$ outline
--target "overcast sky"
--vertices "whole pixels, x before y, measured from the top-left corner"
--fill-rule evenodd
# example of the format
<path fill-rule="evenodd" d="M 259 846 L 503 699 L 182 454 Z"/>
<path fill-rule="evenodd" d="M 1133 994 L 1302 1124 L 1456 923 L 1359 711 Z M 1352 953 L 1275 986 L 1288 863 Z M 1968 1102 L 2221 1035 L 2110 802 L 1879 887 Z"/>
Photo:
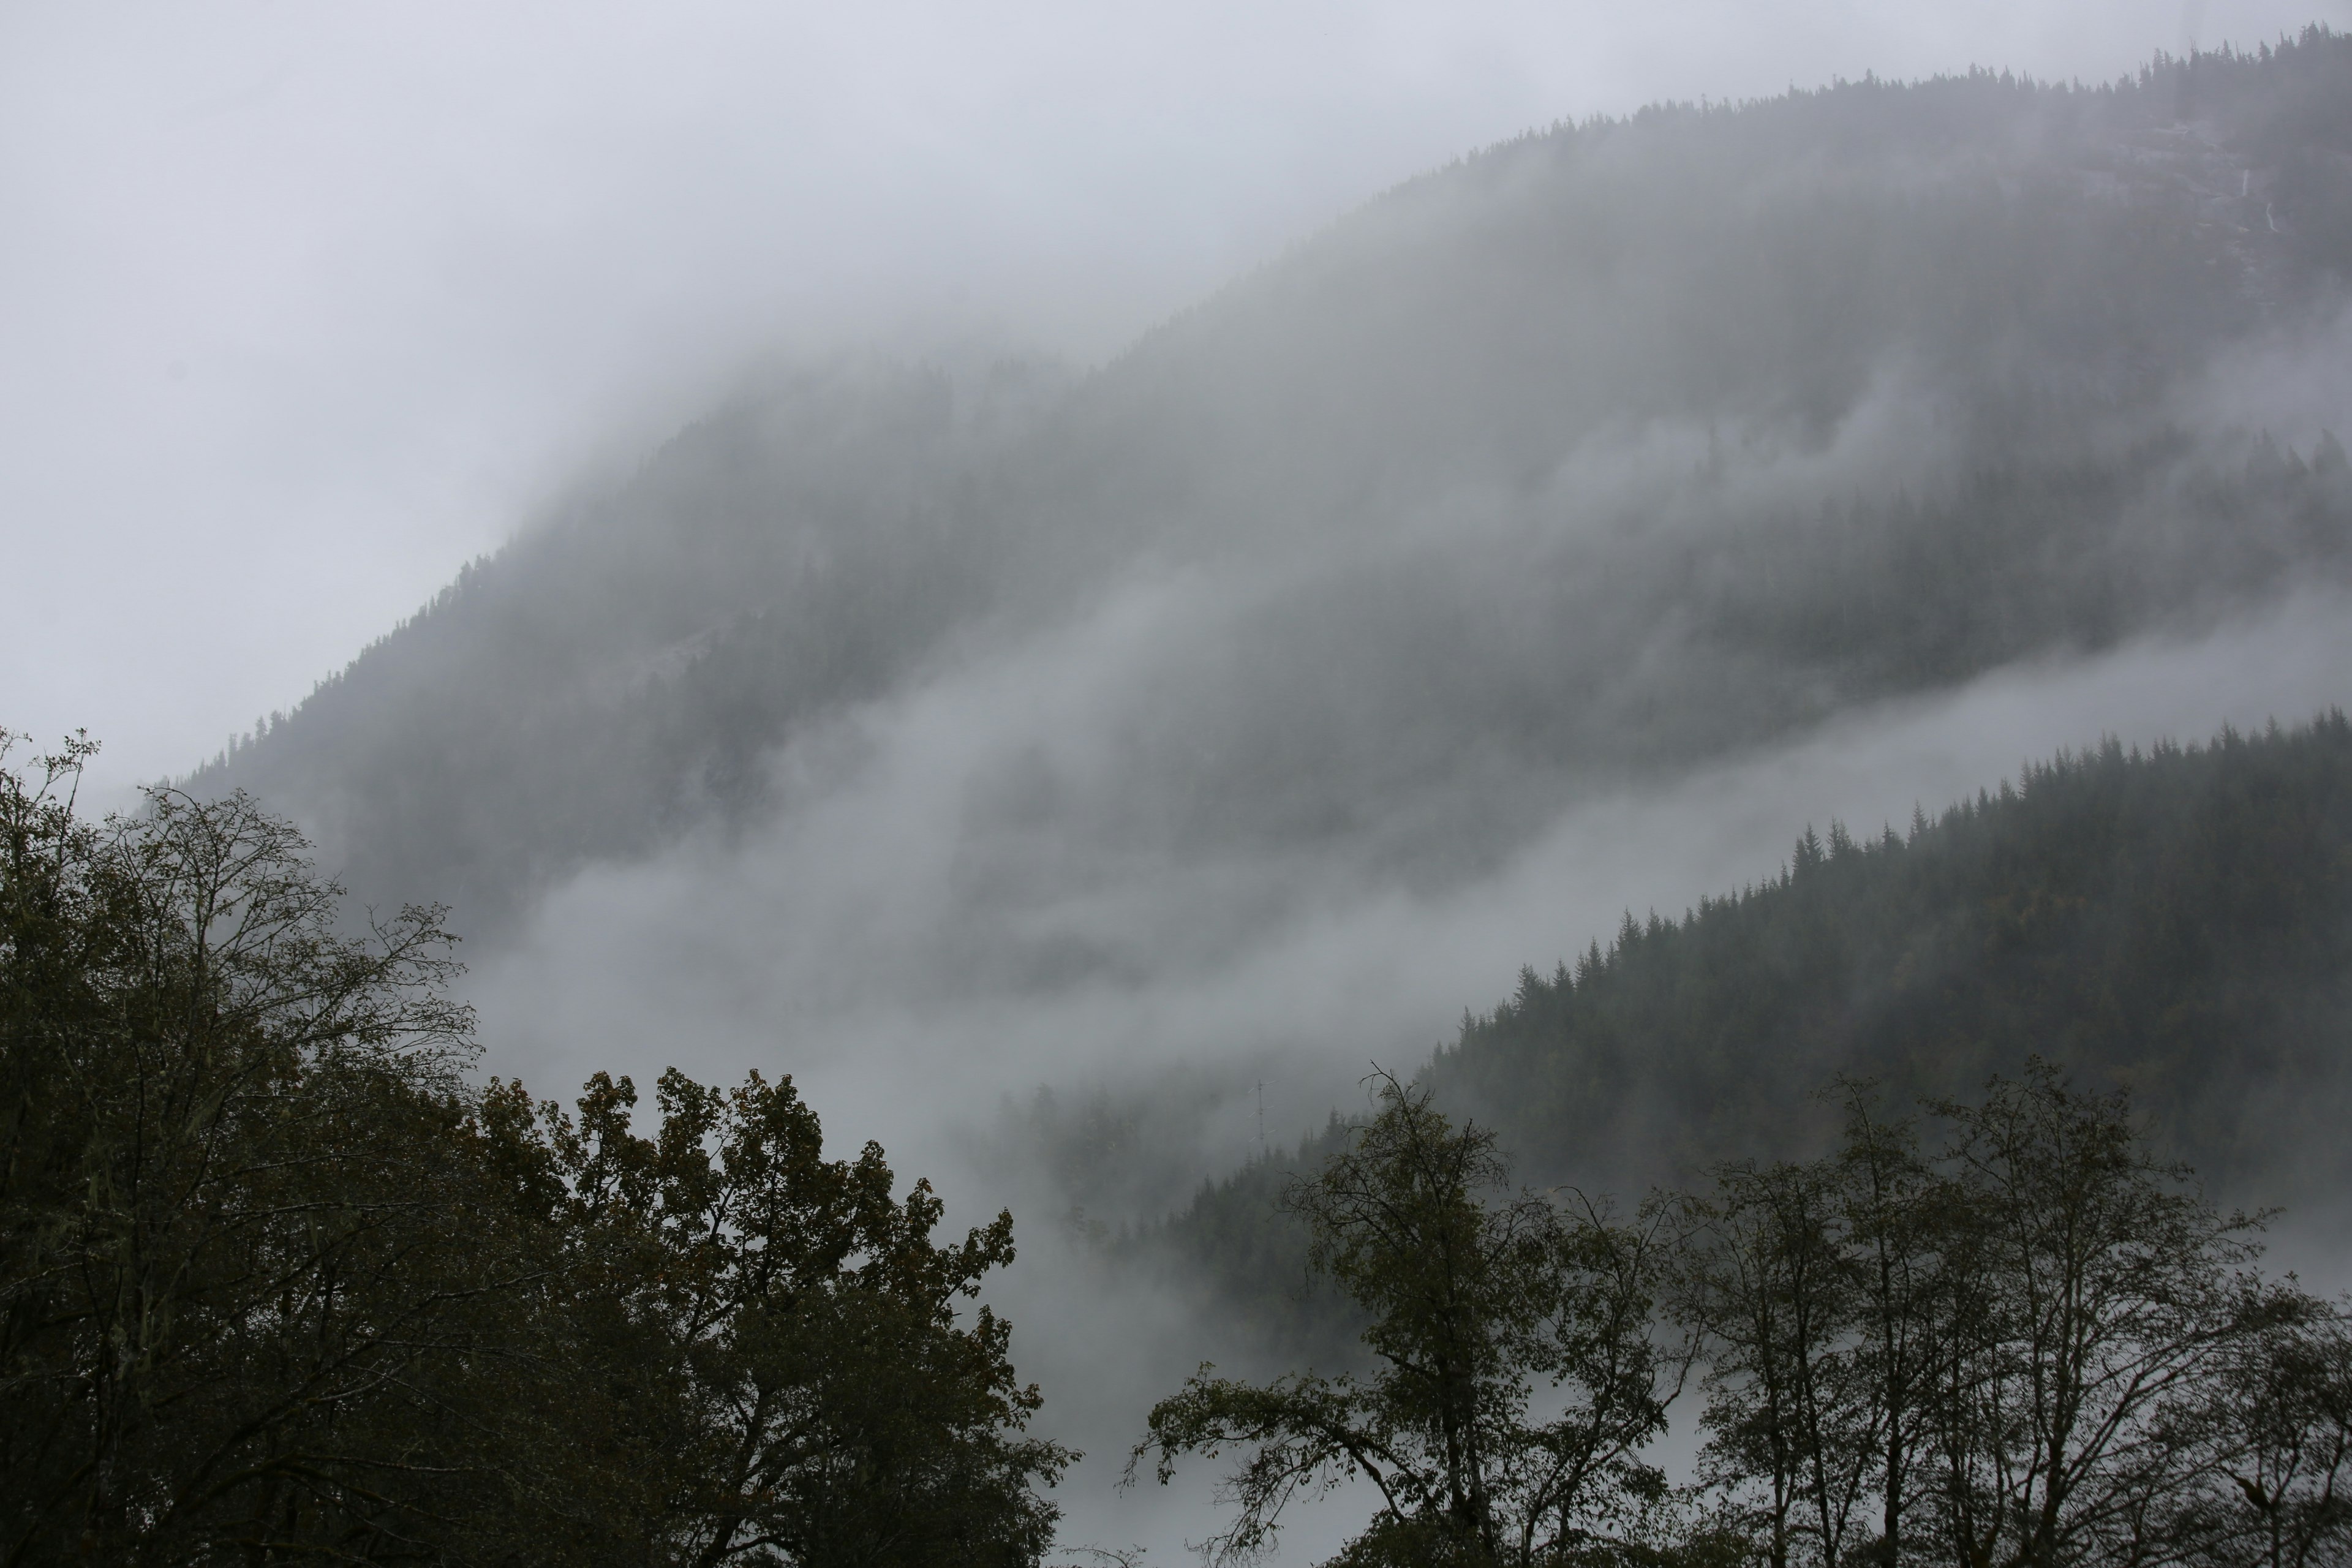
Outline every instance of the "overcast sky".
<path fill-rule="evenodd" d="M 1299 0 L 997 0 L 997 4 L 393 3 L 0 3 L 0 724 L 44 738 L 79 724 L 106 741 L 110 783 L 186 768 L 268 709 L 289 707 L 584 467 L 625 465 L 761 353 L 877 341 L 905 350 L 1038 347 L 1088 361 L 1227 276 L 1405 175 L 1529 126 L 1674 98 L 1751 96 L 1871 70 L 1901 78 L 1987 63 L 2055 78 L 2115 76 L 2154 49 L 2266 38 L 2315 18 L 2344 25 L 2347 0 L 1986 0 L 1979 4 Z"/>

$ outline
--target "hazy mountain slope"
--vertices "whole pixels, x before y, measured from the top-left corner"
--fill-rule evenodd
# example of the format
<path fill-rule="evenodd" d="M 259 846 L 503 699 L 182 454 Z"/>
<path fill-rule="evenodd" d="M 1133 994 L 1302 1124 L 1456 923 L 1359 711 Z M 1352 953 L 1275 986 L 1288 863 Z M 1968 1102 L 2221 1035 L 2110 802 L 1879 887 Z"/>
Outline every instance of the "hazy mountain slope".
<path fill-rule="evenodd" d="M 1805 836 L 1779 882 L 1715 900 L 1678 921 L 1629 920 L 1607 952 L 1596 948 L 1548 979 L 1528 973 L 1513 999 L 1469 1024 L 1432 1070 L 1450 1099 L 1478 1106 L 1533 1163 L 1549 1169 L 1664 1175 L 1739 1152 L 1778 1153 L 1828 1124 L 1806 1096 L 1839 1071 L 1878 1076 L 1898 1098 L 1959 1092 L 2040 1051 L 2096 1080 L 2132 1086 L 2168 1148 L 2248 1204 L 2339 1193 L 2352 1168 L 2337 1136 L 2352 1088 L 2352 728 L 2339 712 L 2310 728 L 2143 753 L 2116 745 L 2044 764 L 1899 837 Z"/>
<path fill-rule="evenodd" d="M 2305 728 L 2142 752 L 2116 745 L 2042 764 L 1898 836 L 1805 835 L 1778 879 L 1708 900 L 1677 920 L 1627 918 L 1617 938 L 1545 975 L 1525 973 L 1516 996 L 1474 1017 L 1425 1069 L 1444 1103 L 1496 1129 L 1525 1180 L 1580 1183 L 1622 1194 L 1685 1182 L 1717 1160 L 1805 1156 L 1835 1134 L 1835 1109 L 1811 1097 L 1841 1074 L 1875 1078 L 1898 1110 L 1924 1096 L 1969 1097 L 1990 1073 L 2014 1076 L 2032 1052 L 2060 1061 L 2088 1086 L 2129 1087 L 2167 1156 L 2189 1161 L 2220 1197 L 2252 1208 L 2286 1204 L 2294 1220 L 2341 1223 L 2352 1154 L 2340 1133 L 2352 1105 L 2352 725 L 2340 711 Z M 1204 1187 L 1182 1214 L 1129 1245 L 1148 1259 L 1161 1244 L 1270 1326 L 1296 1334 L 1325 1329 L 1328 1302 L 1299 1294 L 1303 1238 L 1272 1201 L 1295 1163 L 1314 1164 L 1328 1139 Z M 1135 1139 L 1097 1118 L 1038 1131 L 1107 1145 Z"/>
<path fill-rule="evenodd" d="M 363 895 L 455 899 L 470 928 L 492 931 L 572 868 L 642 854 L 695 823 L 781 811 L 853 761 L 775 771 L 777 747 L 814 745 L 947 676 L 1020 658 L 1129 599 L 1162 605 L 1156 639 L 1114 660 L 1123 693 L 1095 709 L 1081 761 L 1039 752 L 964 782 L 973 906 L 1045 899 L 1177 858 L 1316 856 L 1349 875 L 1439 883 L 1490 865 L 1579 789 L 1772 740 L 1861 700 L 1954 681 L 2013 658 L 2198 621 L 2347 571 L 2352 512 L 2330 395 L 2294 400 L 2293 375 L 2341 356 L 2343 277 L 2352 270 L 2352 41 L 2315 32 L 2280 51 L 2166 62 L 2098 89 L 2042 88 L 1984 74 L 1906 87 L 1867 81 L 1729 110 L 1674 109 L 1529 137 L 1401 187 L 1075 382 L 1015 366 L 976 376 L 861 364 L 760 388 L 676 438 L 624 487 L 537 526 L 193 784 L 245 785 L 304 816 Z M 2284 449 L 2249 430 L 2285 408 Z"/>

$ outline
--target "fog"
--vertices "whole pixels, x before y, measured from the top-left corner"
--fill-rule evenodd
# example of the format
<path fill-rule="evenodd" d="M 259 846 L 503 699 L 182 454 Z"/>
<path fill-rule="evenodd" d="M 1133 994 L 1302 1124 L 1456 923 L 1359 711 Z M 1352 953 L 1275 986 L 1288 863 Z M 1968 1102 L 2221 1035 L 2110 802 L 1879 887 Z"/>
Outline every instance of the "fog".
<path fill-rule="evenodd" d="M 1414 1066 L 1462 1016 L 1507 995 L 1522 964 L 1545 969 L 1612 933 L 1625 910 L 1678 915 L 1699 900 L 1775 876 L 1802 828 L 1841 819 L 1860 833 L 1936 811 L 2053 752 L 2116 736 L 2133 745 L 2303 719 L 2352 699 L 2352 622 L 2342 596 L 2310 594 L 2193 640 L 2148 639 L 2094 658 L 2007 668 L 1950 695 L 1849 712 L 1801 742 L 1642 788 L 1574 797 L 1491 872 L 1423 891 L 1361 861 L 1361 844 L 1200 859 L 1042 833 L 1004 794 L 1008 777 L 1043 793 L 1087 784 L 1045 771 L 1104 737 L 1087 718 L 1133 705 L 1138 645 L 1181 596 L 1144 591 L 1044 646 L 952 677 L 783 752 L 791 805 L 747 841 L 714 832 L 651 861 L 591 869 L 545 899 L 520 937 L 476 968 L 488 1067 L 555 1091 L 601 1066 L 649 1079 L 669 1064 L 719 1079 L 755 1067 L 791 1071 L 845 1138 L 929 1152 L 1010 1089 L 1139 1084 L 1182 1068 L 1206 1068 L 1228 1080 L 1223 1125 L 1203 1128 L 1197 1179 L 1255 1148 L 1257 1100 L 1236 1091 L 1264 1078 L 1269 1128 L 1287 1142 L 1344 1103 L 1370 1061 Z"/>
<path fill-rule="evenodd" d="M 1907 823 L 2066 748 L 2198 739 L 2352 705 L 2352 500 L 2336 439 L 2352 429 L 2352 310 L 2324 268 L 2286 286 L 2289 230 L 2252 228 L 2270 174 L 2199 141 L 2138 143 L 2118 165 L 2211 213 L 2177 249 L 2142 246 L 2121 175 L 2069 163 L 2063 113 L 1894 150 L 1727 137 L 1708 116 L 1657 117 L 1616 139 L 1535 142 L 1351 209 L 1472 150 L 1563 119 L 1989 63 L 2047 78 L 2112 78 L 2156 49 L 2268 37 L 2330 13 L 2301 4 L 1912 5 L 1082 7 L 1045 0 L 1007 8 L 463 7 L 16 7 L 0 16 L 0 502 L 16 592 L 0 627 L 0 721 L 39 737 L 85 725 L 107 742 L 100 793 L 194 766 L 258 712 L 310 704 L 195 778 L 298 813 L 362 900 L 457 900 L 487 1074 L 566 1097 L 590 1071 L 792 1074 L 843 1152 L 871 1137 L 947 1194 L 950 1226 L 1015 1209 L 1023 1258 L 993 1289 L 1052 1435 L 1088 1450 L 1063 1488 L 1067 1540 L 1180 1552 L 1213 1518 L 1203 1467 L 1173 1493 L 1112 1487 L 1146 1409 L 1205 1356 L 1246 1372 L 1266 1352 L 1185 1283 L 1116 1265 L 1088 1237 L 1162 1217 L 1206 1181 L 1361 1105 L 1370 1068 L 1416 1068 L 1462 1018 L 1619 926 L 1774 878 L 1804 828 Z M 1087 1104 L 1149 1108 L 1149 1129 L 1115 1172 L 1061 1170 L 1035 1128 Z M 1337 1544 L 1361 1511 L 1341 1498 L 1301 1524 L 1300 1551 Z"/>
<path fill-rule="evenodd" d="M 1049 1392 L 1044 1426 L 1092 1455 L 1065 1484 L 1073 1541 L 1161 1542 L 1208 1532 L 1205 1492 L 1112 1489 L 1145 1409 L 1204 1356 L 1246 1368 L 1255 1345 L 1223 1331 L 1164 1279 L 1124 1275 L 1072 1244 L 1057 1222 L 1075 1195 L 990 1141 L 994 1107 L 1039 1087 L 1147 1100 L 1159 1124 L 1145 1176 L 1107 1221 L 1149 1217 L 1257 1150 L 1260 1133 L 1283 1145 L 1362 1100 L 1355 1083 L 1372 1063 L 1413 1068 L 1462 1015 L 1506 996 L 1522 963 L 1543 969 L 1612 932 L 1624 910 L 1678 914 L 1700 898 L 1776 876 L 1802 827 L 1841 819 L 1860 832 L 1938 808 L 2061 748 L 2188 737 L 2307 716 L 2352 697 L 2352 600 L 2311 594 L 2192 638 L 2147 638 L 2099 657 L 2009 668 L 1947 695 L 1849 712 L 1806 739 L 1648 788 L 1573 798 L 1490 873 L 1422 893 L 1355 860 L 1349 849 L 1198 861 L 1024 831 L 1005 781 L 1084 792 L 1107 716 L 1135 707 L 1151 651 L 1196 605 L 1180 580 L 1143 584 L 1049 640 L 954 674 L 782 755 L 790 806 L 748 842 L 710 835 L 647 863 L 593 870 L 549 896 L 520 941 L 475 974 L 488 1068 L 556 1092 L 600 1067 L 651 1078 L 667 1065 L 723 1080 L 751 1068 L 793 1073 L 843 1148 L 872 1136 L 950 1195 L 950 1223 L 972 1223 L 1005 1202 L 1021 1216 L 1024 1258 L 993 1296 L 1016 1322 L 1018 1364 Z M 1311 1514 L 1298 1548 L 1352 1527 L 1358 1511 L 1339 1501 Z M 1026 877 L 1011 893 L 991 875 L 1014 862 Z M 1057 796 L 1064 826 L 1087 813 Z"/>
<path fill-rule="evenodd" d="M 1832 431 L 1797 439 L 1772 422 L 1601 424 L 1528 495 L 1473 483 L 1335 522 L 1310 509 L 1266 513 L 1256 527 L 1132 544 L 1049 613 L 984 621 L 871 699 L 845 704 L 763 757 L 760 811 L 709 820 L 664 850 L 568 876 L 485 949 L 471 981 L 492 1070 L 560 1094 L 597 1067 L 650 1078 L 673 1064 L 709 1080 L 789 1070 L 844 1148 L 871 1136 L 950 1194 L 951 1225 L 1013 1206 L 1024 1256 L 991 1296 L 1015 1321 L 1019 1363 L 1049 1394 L 1041 1428 L 1088 1451 L 1064 1487 L 1067 1541 L 1174 1547 L 1210 1530 L 1209 1466 L 1171 1491 L 1114 1486 L 1146 1409 L 1202 1359 L 1256 1372 L 1266 1348 L 1183 1283 L 1106 1261 L 1083 1228 L 1155 1220 L 1209 1179 L 1360 1104 L 1369 1067 L 1416 1068 L 1462 1017 L 1637 917 L 1774 878 L 1805 826 L 1903 825 L 2065 748 L 2186 739 L 2301 719 L 2352 700 L 2352 600 L 2325 574 L 2235 599 L 2202 590 L 2161 602 L 2146 628 L 2095 653 L 2060 645 L 1938 691 L 1824 708 L 1764 736 L 1693 749 L 1645 740 L 1679 710 L 1703 729 L 1746 700 L 1673 616 L 1615 653 L 1566 656 L 1601 684 L 1559 745 L 1541 742 L 1562 709 L 1496 707 L 1493 692 L 1538 689 L 1570 645 L 1512 629 L 1645 614 L 1632 563 L 1824 495 L 1953 483 L 1967 438 L 1942 384 L 1898 358 L 1883 363 Z M 2164 414 L 2211 433 L 2267 425 L 2308 444 L 2347 423 L 2342 321 L 2245 342 L 2171 390 Z M 1059 1171 L 1024 1113 L 1041 1089 L 1066 1108 L 1140 1109 L 1144 1130 L 1114 1173 Z M 1363 1513 L 1344 1497 L 1304 1516 L 1293 1554 L 1333 1547 Z M 1624 607 L 1540 586 L 1615 562 Z M 2144 574 L 2163 574 L 2162 511 L 2131 535 Z M 1591 760 L 1612 733 L 1643 752 L 1642 765 Z"/>
<path fill-rule="evenodd" d="M 18 594 L 0 631 L 10 722 L 40 734 L 84 725 L 107 742 L 100 775 L 118 786 L 183 769 L 263 712 L 283 708 L 589 466 L 622 470 L 757 353 L 881 342 L 929 351 L 974 342 L 1096 359 L 1216 283 L 1400 178 L 1529 126 L 1669 99 L 1738 98 L 1872 70 L 1897 78 L 1986 61 L 2056 79 L 2107 76 L 2155 48 L 2258 38 L 2344 13 L 2339 0 L 1885 5 L 1125 5 L 625 6 L 279 5 L 257 0 L 158 8 L 29 1 L 0 12 L 0 185 L 9 214 L 0 283 L 0 520 Z"/>

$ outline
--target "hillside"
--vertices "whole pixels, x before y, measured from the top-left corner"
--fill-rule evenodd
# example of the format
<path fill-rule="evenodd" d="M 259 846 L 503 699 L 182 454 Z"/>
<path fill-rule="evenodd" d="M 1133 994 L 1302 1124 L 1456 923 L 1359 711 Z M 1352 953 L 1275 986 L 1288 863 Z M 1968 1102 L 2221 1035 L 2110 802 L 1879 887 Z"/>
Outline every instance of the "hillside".
<path fill-rule="evenodd" d="M 1967 1099 L 1993 1073 L 2013 1076 L 2032 1053 L 2056 1060 L 2089 1088 L 2129 1088 L 2162 1153 L 2191 1163 L 2217 1197 L 2252 1208 L 2286 1204 L 2298 1219 L 2341 1223 L 2352 1152 L 2340 1132 L 2352 1104 L 2352 725 L 2340 710 L 2305 727 L 2142 751 L 2114 745 L 2051 761 L 1901 831 L 1805 833 L 1778 879 L 1707 900 L 1678 919 L 1627 917 L 1618 937 L 1544 974 L 1526 973 L 1516 995 L 1465 1022 L 1425 1069 L 1441 1102 L 1495 1129 L 1525 1179 L 1627 1192 L 1687 1182 L 1717 1160 L 1809 1156 L 1835 1134 L 1835 1110 L 1812 1097 L 1840 1074 L 1877 1079 L 1898 1107 L 1927 1095 Z M 1293 1164 L 1317 1163 L 1319 1145 L 1214 1183 L 1155 1237 L 1278 1324 L 1313 1324 L 1313 1314 L 1266 1282 L 1298 1279 L 1297 1238 L 1271 1202 Z"/>
<path fill-rule="evenodd" d="M 1488 868 L 1578 792 L 1770 743 L 1871 699 L 1941 688 L 2011 661 L 2206 625 L 2295 587 L 2352 582 L 2352 488 L 2325 401 L 2297 406 L 2277 355 L 2331 354 L 2352 261 L 2352 40 L 2315 29 L 2280 48 L 2160 60 L 2114 85 L 2059 88 L 1983 72 L 1910 85 L 1865 80 L 1738 107 L 1675 107 L 1537 133 L 1409 182 L 1083 375 L 1014 363 L 966 372 L 866 362 L 777 374 L 674 438 L 625 483 L 545 517 L 314 692 L 187 781 L 201 793 L 241 785 L 302 817 L 363 897 L 454 900 L 461 929 L 495 939 L 572 871 L 644 856 L 703 826 L 753 826 L 827 787 L 873 720 L 979 669 L 1016 687 L 1032 666 L 1102 671 L 1076 759 L 1040 746 L 963 782 L 970 873 L 942 921 L 1072 897 L 1130 863 L 1305 860 L 1374 884 L 1443 885 Z M 1054 972 L 1129 962 L 1081 941 Z"/>
<path fill-rule="evenodd" d="M 1827 1127 L 1808 1094 L 1838 1072 L 1878 1077 L 1898 1098 L 1959 1094 L 2036 1052 L 2066 1063 L 2088 1080 L 2131 1088 L 2168 1152 L 2250 1205 L 2341 1192 L 2352 1162 L 2336 1136 L 2352 1087 L 2352 729 L 2340 711 L 2307 728 L 2142 752 L 2116 745 L 2048 763 L 1902 833 L 1804 835 L 1780 880 L 1706 902 L 1679 921 L 1628 919 L 1615 941 L 1547 976 L 1526 974 L 1517 995 L 1466 1026 L 1431 1068 L 1442 1093 L 1485 1116 L 1538 1169 L 1664 1178 L 1714 1159 L 1787 1151 Z"/>

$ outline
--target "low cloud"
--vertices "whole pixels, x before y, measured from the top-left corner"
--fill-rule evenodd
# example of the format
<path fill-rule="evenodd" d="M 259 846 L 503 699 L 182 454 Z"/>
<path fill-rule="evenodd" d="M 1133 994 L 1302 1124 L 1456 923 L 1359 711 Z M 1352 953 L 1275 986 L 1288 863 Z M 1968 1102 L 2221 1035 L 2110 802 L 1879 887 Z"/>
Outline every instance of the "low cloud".
<path fill-rule="evenodd" d="M 477 969 L 488 1068 L 559 1091 L 599 1066 L 649 1075 L 673 1063 L 709 1079 L 790 1070 L 845 1141 L 879 1136 L 911 1170 L 952 1146 L 944 1136 L 1037 1085 L 1137 1084 L 1178 1067 L 1269 1079 L 1267 1117 L 1286 1140 L 1345 1103 L 1368 1058 L 1408 1064 L 1447 1036 L 1462 1011 L 1502 998 L 1523 963 L 1542 968 L 1612 932 L 1622 910 L 1677 914 L 1700 898 L 1775 875 L 1801 829 L 1836 818 L 1864 833 L 2012 776 L 2023 763 L 2113 734 L 2132 744 L 2301 719 L 2352 699 L 2352 605 L 2336 595 L 2302 597 L 2190 639 L 2147 638 L 2095 658 L 2011 667 L 1936 699 L 1883 704 L 1840 717 L 1801 741 L 1643 787 L 1563 794 L 1542 827 L 1487 871 L 1423 889 L 1365 857 L 1360 838 L 1206 858 L 1024 822 L 1033 806 L 1061 824 L 1119 817 L 1104 722 L 1151 699 L 1138 668 L 1152 626 L 1183 623 L 1185 586 L 1142 585 L 1040 645 L 952 674 L 785 750 L 786 804 L 773 821 L 741 839 L 700 838 L 647 862 L 586 871 L 546 899 L 518 942 Z M 1203 1131 L 1201 1170 L 1214 1170 L 1254 1147 L 1255 1120 L 1235 1108 L 1226 1127 Z"/>

